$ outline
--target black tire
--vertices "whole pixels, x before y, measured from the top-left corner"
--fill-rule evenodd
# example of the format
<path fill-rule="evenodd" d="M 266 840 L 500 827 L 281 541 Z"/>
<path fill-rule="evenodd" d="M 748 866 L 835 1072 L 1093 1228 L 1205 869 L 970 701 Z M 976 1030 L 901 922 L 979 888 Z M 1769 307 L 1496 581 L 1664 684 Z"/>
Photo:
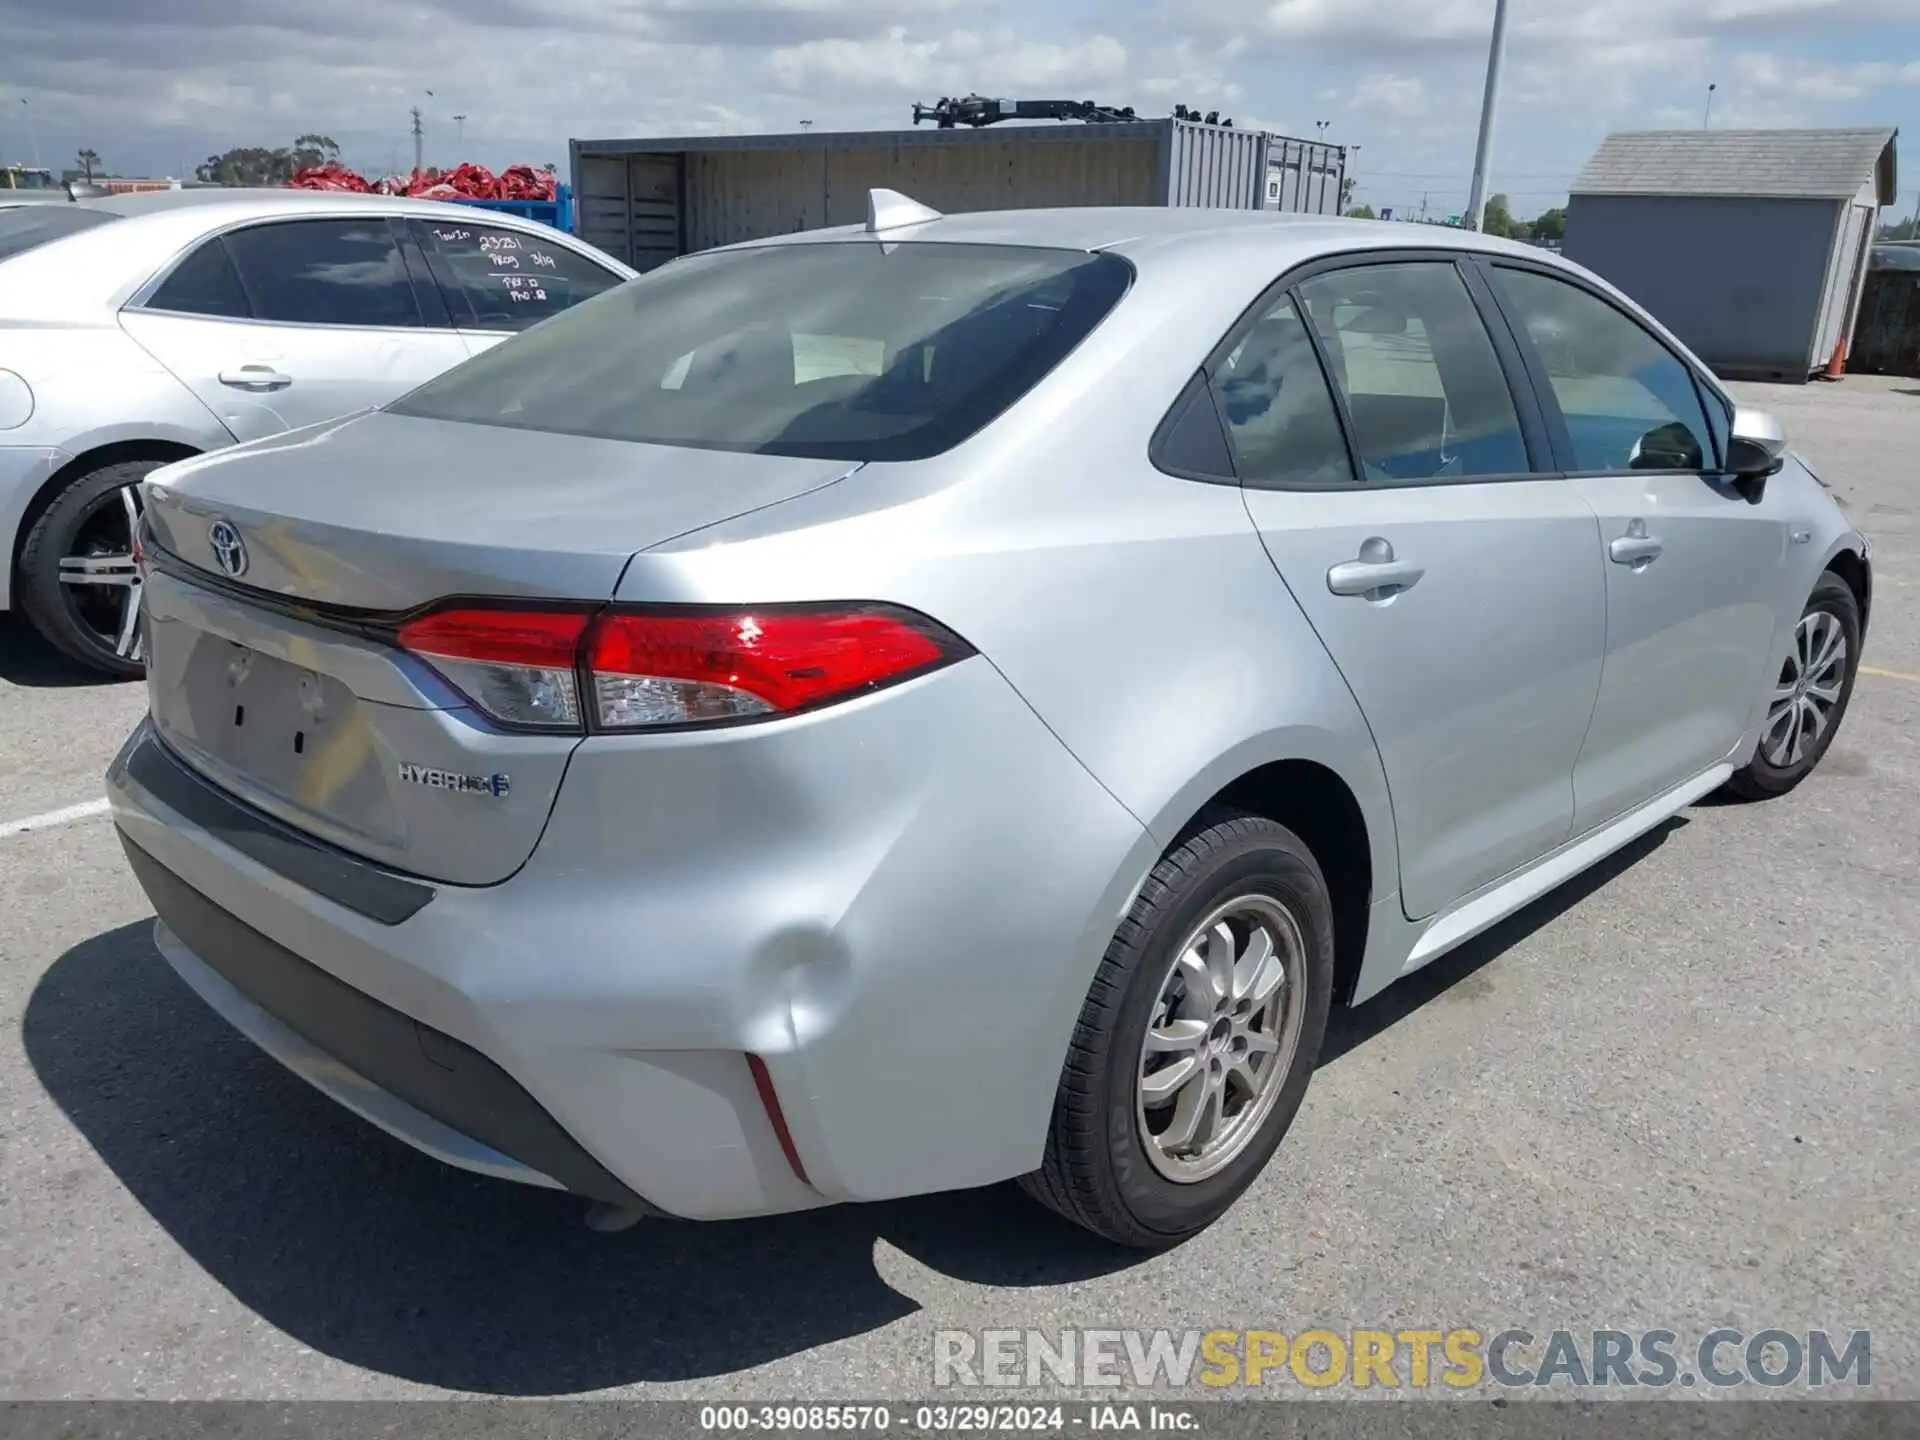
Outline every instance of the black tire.
<path fill-rule="evenodd" d="M 25 538 L 20 554 L 17 585 L 20 604 L 33 628 L 60 652 L 92 670 L 118 678 L 139 678 L 144 672 L 143 662 L 116 653 L 114 645 L 100 635 L 80 606 L 106 603 L 106 593 L 77 600 L 60 578 L 60 563 L 81 544 L 93 544 L 93 536 L 120 525 L 118 493 L 168 462 L 155 459 L 118 462 L 84 473 L 68 483 L 39 516 Z"/>
<path fill-rule="evenodd" d="M 1778 764 L 1768 756 L 1770 731 L 1764 733 L 1751 762 L 1728 781 L 1724 791 L 1736 799 L 1754 801 L 1776 798 L 1793 790 L 1815 769 L 1830 747 L 1844 719 L 1851 698 L 1860 660 L 1862 636 L 1857 598 L 1843 579 L 1828 571 L 1817 582 L 1798 623 L 1804 624 L 1817 613 L 1829 614 L 1838 622 L 1845 640 L 1844 674 L 1838 699 L 1828 715 L 1825 727 L 1792 764 Z M 1789 661 L 1775 685 L 1787 683 L 1792 677 L 1796 661 Z"/>
<path fill-rule="evenodd" d="M 1222 810 L 1202 816 L 1197 830 L 1158 862 L 1107 950 L 1079 1018 L 1061 1079 L 1042 1168 L 1020 1181 L 1029 1194 L 1067 1218 L 1118 1244 L 1152 1250 L 1176 1244 L 1210 1225 L 1233 1204 L 1265 1165 L 1297 1114 L 1321 1050 L 1333 984 L 1333 910 L 1326 882 L 1312 853 L 1294 833 L 1264 817 Z M 1284 1073 L 1275 1072 L 1279 1093 L 1247 1143 L 1218 1173 L 1188 1183 L 1163 1176 L 1147 1154 L 1136 1104 L 1142 1045 L 1168 975 L 1194 931 L 1219 905 L 1248 894 L 1278 903 L 1291 916 L 1303 945 L 1300 966 L 1306 991 L 1293 1058 Z"/>

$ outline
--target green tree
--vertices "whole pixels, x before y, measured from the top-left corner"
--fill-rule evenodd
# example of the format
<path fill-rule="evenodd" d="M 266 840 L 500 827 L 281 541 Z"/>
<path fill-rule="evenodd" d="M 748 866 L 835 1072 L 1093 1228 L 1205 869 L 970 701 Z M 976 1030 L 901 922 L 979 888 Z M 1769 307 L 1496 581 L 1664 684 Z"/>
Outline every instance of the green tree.
<path fill-rule="evenodd" d="M 196 168 L 196 177 L 205 182 L 230 186 L 284 186 L 301 169 L 339 161 L 339 146 L 328 137 L 315 134 L 299 136 L 289 148 L 240 147 L 212 156 Z"/>
<path fill-rule="evenodd" d="M 1374 209 L 1370 204 L 1362 204 L 1351 208 L 1346 212 L 1347 218 L 1371 220 L 1378 218 Z"/>
<path fill-rule="evenodd" d="M 90 184 L 97 174 L 104 174 L 104 165 L 98 152 L 90 148 L 83 148 L 76 154 L 76 167 L 85 181 Z"/>
<path fill-rule="evenodd" d="M 1508 195 L 1503 193 L 1494 195 L 1486 201 L 1481 229 L 1484 234 L 1503 237 L 1510 235 L 1513 223 Z"/>
<path fill-rule="evenodd" d="M 1532 229 L 1535 238 L 1547 241 L 1564 241 L 1566 218 L 1566 213 L 1564 207 L 1556 207 L 1546 211 L 1533 222 Z"/>

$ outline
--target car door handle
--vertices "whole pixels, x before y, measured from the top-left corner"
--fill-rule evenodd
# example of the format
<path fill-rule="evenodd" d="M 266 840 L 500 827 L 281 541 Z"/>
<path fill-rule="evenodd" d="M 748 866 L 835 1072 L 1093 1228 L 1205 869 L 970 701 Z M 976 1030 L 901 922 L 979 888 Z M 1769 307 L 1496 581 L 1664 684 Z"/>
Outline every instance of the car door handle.
<path fill-rule="evenodd" d="M 1376 537 L 1362 545 L 1359 558 L 1334 565 L 1327 573 L 1327 585 L 1334 595 L 1384 599 L 1410 588 L 1424 576 L 1424 568 L 1396 558 L 1390 543 Z"/>
<path fill-rule="evenodd" d="M 1663 553 L 1663 546 L 1659 540 L 1651 536 L 1643 519 L 1636 518 L 1629 522 L 1626 534 L 1612 541 L 1609 546 L 1609 555 L 1613 563 L 1639 568 L 1644 568 Z"/>
<path fill-rule="evenodd" d="M 291 377 L 283 374 L 266 365 L 245 365 L 236 370 L 221 371 L 217 377 L 222 384 L 234 388 L 252 392 L 272 392 L 289 387 L 293 382 Z"/>

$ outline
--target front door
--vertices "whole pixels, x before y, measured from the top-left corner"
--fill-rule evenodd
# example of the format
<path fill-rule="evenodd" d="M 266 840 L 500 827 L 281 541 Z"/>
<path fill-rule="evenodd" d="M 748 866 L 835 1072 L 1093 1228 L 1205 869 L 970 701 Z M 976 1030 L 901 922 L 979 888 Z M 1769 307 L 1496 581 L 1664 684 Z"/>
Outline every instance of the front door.
<path fill-rule="evenodd" d="M 122 313 L 122 326 L 207 404 L 239 440 L 246 441 L 386 403 L 467 358 L 467 349 L 452 327 L 430 278 L 417 283 L 401 251 L 401 235 L 385 216 L 362 219 L 320 219 L 267 222 L 213 237 L 181 263 L 143 306 Z"/>
<path fill-rule="evenodd" d="M 1575 771 L 1576 833 L 1592 829 L 1723 761 L 1739 742 L 1766 683 L 1786 562 L 1786 528 L 1777 499 L 1749 503 L 1718 470 L 1719 436 L 1705 406 L 1723 403 L 1698 383 L 1690 367 L 1643 325 L 1604 297 L 1557 275 L 1505 264 L 1492 269 L 1493 284 L 1543 381 L 1549 424 L 1574 488 L 1597 514 L 1608 607 L 1607 663 L 1590 731 Z"/>
<path fill-rule="evenodd" d="M 1539 858 L 1566 839 L 1573 817 L 1572 770 L 1594 704 L 1604 648 L 1605 602 L 1592 513 L 1564 481 L 1535 471 L 1515 395 L 1468 286 L 1451 259 L 1364 264 L 1317 274 L 1270 303 L 1240 343 L 1213 370 L 1248 505 L 1274 563 L 1350 686 L 1373 732 L 1391 790 L 1405 914 L 1419 920 Z"/>

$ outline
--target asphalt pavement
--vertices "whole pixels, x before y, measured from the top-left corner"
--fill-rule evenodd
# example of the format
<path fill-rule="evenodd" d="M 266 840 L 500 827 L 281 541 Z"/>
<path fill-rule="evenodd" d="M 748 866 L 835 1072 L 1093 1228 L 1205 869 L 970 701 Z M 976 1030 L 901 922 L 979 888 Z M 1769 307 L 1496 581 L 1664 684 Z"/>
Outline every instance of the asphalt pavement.
<path fill-rule="evenodd" d="M 1873 538 L 1879 591 L 1863 672 L 1840 740 L 1816 776 L 1787 799 L 1755 807 L 1707 803 L 1337 1025 L 1326 1062 L 1278 1159 L 1223 1222 L 1179 1251 L 1148 1259 L 1110 1250 L 1007 1188 L 718 1227 L 649 1223 L 609 1237 L 585 1229 L 579 1202 L 442 1169 L 334 1107 L 235 1036 L 173 977 L 149 944 L 150 913 L 96 807 L 103 768 L 144 707 L 140 686 L 89 683 L 0 619 L 0 1398 L 315 1398 L 601 1394 L 767 1400 L 927 1395 L 937 1329 L 1415 1329 L 1872 1331 L 1871 1395 L 1920 1399 L 1920 986 L 1915 967 L 1920 908 L 1920 382 L 1853 378 L 1837 385 L 1742 388 L 1774 411 Z"/>

